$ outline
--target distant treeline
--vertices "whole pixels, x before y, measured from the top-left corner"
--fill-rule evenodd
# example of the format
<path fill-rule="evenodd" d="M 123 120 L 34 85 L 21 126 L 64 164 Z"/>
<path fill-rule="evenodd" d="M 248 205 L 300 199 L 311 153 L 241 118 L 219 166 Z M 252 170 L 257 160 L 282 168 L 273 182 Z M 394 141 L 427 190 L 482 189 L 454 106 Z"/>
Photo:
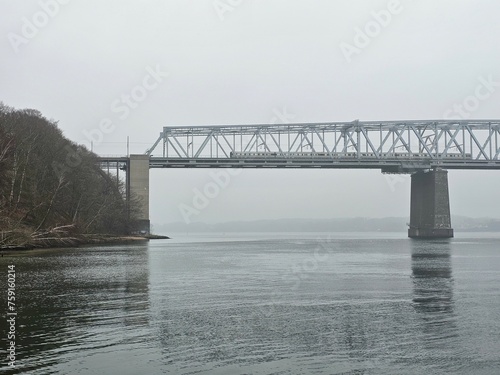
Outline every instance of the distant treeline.
<path fill-rule="evenodd" d="M 170 233 L 175 232 L 179 233 L 216 232 L 321 232 L 406 232 L 409 219 L 398 217 L 391 218 L 346 218 L 324 219 L 288 219 L 245 221 L 240 221 L 212 224 L 200 222 L 196 222 L 189 224 L 181 222 L 154 226 L 156 233 Z M 469 218 L 455 215 L 452 219 L 452 226 L 456 231 L 469 232 L 500 232 L 500 219 L 485 219 Z"/>
<path fill-rule="evenodd" d="M 117 234 L 125 234 L 128 230 L 129 220 L 127 206 L 124 197 L 124 187 L 102 171 L 96 162 L 96 155 L 65 138 L 55 121 L 46 119 L 39 111 L 28 109 L 16 110 L 0 103 L 0 246 L 25 244 L 44 236 L 61 236 L 67 234 L 94 234 L 98 233 Z"/>

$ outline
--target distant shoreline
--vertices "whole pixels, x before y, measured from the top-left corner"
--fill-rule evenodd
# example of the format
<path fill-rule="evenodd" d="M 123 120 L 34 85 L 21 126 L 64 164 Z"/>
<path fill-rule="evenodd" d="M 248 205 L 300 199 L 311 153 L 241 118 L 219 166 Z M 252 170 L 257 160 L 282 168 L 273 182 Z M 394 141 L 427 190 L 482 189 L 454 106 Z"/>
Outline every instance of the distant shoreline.
<path fill-rule="evenodd" d="M 315 219 L 296 218 L 225 222 L 217 223 L 193 222 L 189 224 L 182 222 L 176 222 L 165 224 L 154 224 L 155 231 L 169 233 L 184 233 L 188 232 L 197 233 L 228 233 L 235 232 L 239 233 L 248 232 L 309 232 L 313 233 L 324 232 L 407 232 L 409 219 L 404 217 L 368 218 L 358 217 L 350 218 Z M 451 219 L 452 228 L 457 232 L 500 232 L 500 219 L 492 218 L 472 218 L 455 215 Z"/>

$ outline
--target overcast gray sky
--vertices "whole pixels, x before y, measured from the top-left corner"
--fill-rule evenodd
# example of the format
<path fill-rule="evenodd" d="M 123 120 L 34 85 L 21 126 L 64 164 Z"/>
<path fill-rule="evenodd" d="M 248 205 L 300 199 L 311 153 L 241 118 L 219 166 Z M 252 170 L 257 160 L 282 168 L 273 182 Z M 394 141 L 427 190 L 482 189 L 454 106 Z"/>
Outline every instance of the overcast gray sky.
<path fill-rule="evenodd" d="M 34 108 L 58 122 L 66 137 L 89 146 L 93 136 L 95 151 L 101 154 L 125 154 L 127 135 L 131 140 L 131 153 L 142 153 L 155 141 L 163 126 L 269 123 L 278 121 L 303 122 L 370 120 L 438 119 L 449 116 L 476 119 L 500 119 L 500 77 L 500 2 L 493 0 L 240 0 L 70 0 L 0 0 L 0 101 L 17 108 Z M 193 219 L 210 222 L 290 217 L 322 218 L 352 216 L 376 217 L 409 215 L 409 178 L 390 179 L 377 171 L 306 170 L 246 170 L 239 175 Z M 208 170 L 166 170 L 151 171 L 151 218 L 154 224 L 183 220 L 178 204 L 191 204 L 194 188 L 201 189 L 211 180 Z M 496 200 L 500 186 L 500 172 L 449 171 L 451 213 L 479 217 L 500 217 Z M 476 109 L 458 112 L 454 107 L 464 103 L 485 81 L 490 83 L 488 99 L 481 99 Z M 96 133 L 103 122 L 108 124 L 107 132 Z"/>

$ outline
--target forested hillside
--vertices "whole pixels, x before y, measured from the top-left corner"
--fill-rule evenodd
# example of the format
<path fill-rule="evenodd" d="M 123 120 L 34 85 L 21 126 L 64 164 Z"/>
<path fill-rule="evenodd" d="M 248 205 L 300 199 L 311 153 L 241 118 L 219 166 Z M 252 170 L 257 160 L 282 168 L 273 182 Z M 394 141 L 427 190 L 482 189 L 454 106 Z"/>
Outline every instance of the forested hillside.
<path fill-rule="evenodd" d="M 0 246 L 24 245 L 50 238 L 61 238 L 89 233 L 126 234 L 128 230 L 128 217 L 126 203 L 123 197 L 123 186 L 118 186 L 116 181 L 100 170 L 96 162 L 96 156 L 85 148 L 64 138 L 56 122 L 47 119 L 38 111 L 29 109 L 15 110 L 0 103 Z"/>

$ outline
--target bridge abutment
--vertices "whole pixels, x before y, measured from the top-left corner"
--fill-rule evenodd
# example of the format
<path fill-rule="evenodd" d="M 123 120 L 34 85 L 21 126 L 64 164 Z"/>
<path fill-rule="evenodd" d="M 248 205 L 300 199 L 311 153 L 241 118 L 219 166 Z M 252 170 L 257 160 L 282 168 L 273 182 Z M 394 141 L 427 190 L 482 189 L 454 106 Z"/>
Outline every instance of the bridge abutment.
<path fill-rule="evenodd" d="M 447 170 L 436 169 L 425 172 L 420 172 L 414 173 L 411 177 L 411 195 L 410 218 L 410 226 L 408 232 L 408 236 L 412 238 L 451 238 L 454 234 L 451 225 L 451 221 L 449 201 L 448 178 L 448 174 Z"/>
<path fill-rule="evenodd" d="M 149 155 L 130 155 L 127 173 L 127 200 L 130 210 L 131 200 L 134 200 L 134 204 L 138 205 L 136 214 L 134 212 L 136 219 L 131 224 L 130 231 L 133 233 L 150 234 L 149 203 Z"/>

